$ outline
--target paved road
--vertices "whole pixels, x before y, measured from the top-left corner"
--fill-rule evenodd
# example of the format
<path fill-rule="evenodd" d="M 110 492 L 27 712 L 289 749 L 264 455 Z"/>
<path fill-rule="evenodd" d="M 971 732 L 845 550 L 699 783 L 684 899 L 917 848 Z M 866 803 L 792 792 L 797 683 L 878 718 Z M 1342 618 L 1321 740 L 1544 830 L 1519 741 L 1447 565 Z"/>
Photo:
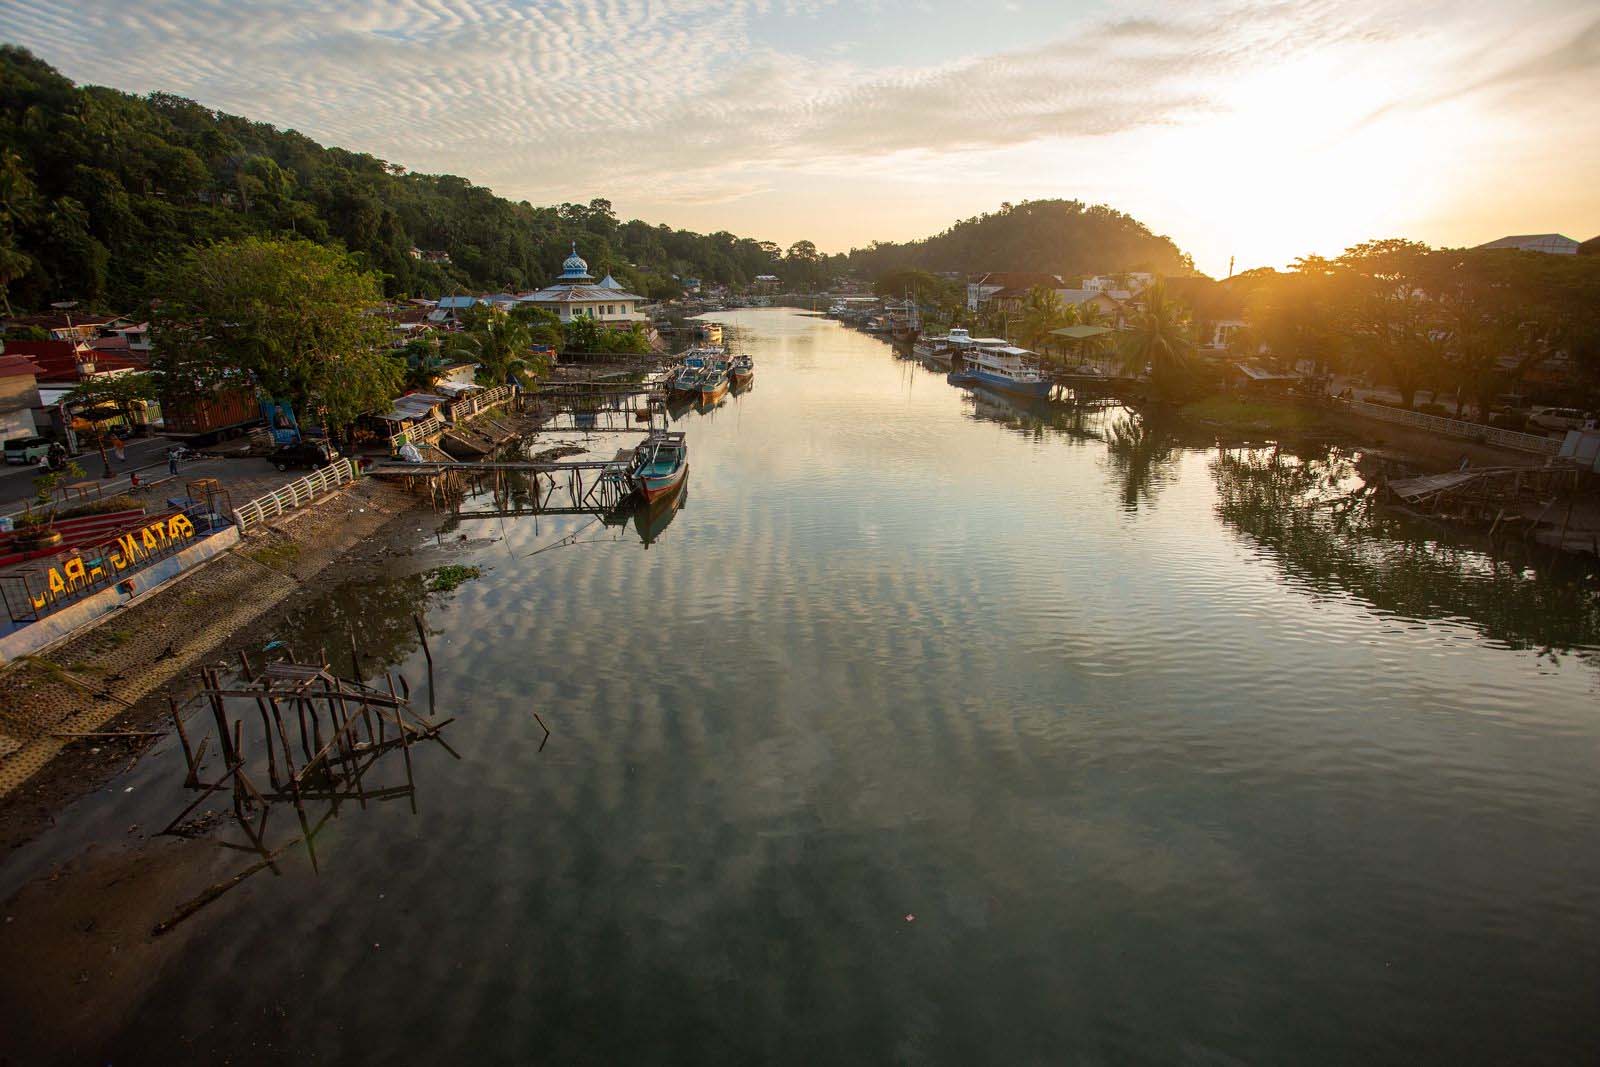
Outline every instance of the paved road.
<path fill-rule="evenodd" d="M 164 471 L 167 451 L 172 443 L 164 438 L 140 438 L 130 441 L 125 448 L 126 460 L 119 462 L 108 449 L 108 454 L 113 472 L 117 476 L 114 483 L 121 487 L 127 487 L 127 472 L 139 468 L 142 478 L 148 477 L 144 472 L 147 467 Z M 31 498 L 34 493 L 33 479 L 46 471 L 42 466 L 7 465 L 0 469 L 0 514 L 14 510 L 13 506 Z M 104 469 L 97 451 L 88 451 L 75 458 L 87 478 L 98 480 Z"/>
<path fill-rule="evenodd" d="M 180 466 L 180 479 L 185 481 L 200 477 L 217 477 L 229 492 L 235 505 L 304 475 L 305 471 L 278 472 L 264 458 L 187 459 Z M 172 443 L 158 438 L 133 441 L 125 448 L 126 460 L 121 462 L 110 456 L 114 478 L 105 481 L 99 477 L 103 469 L 98 452 L 87 453 L 75 458 L 85 472 L 85 480 L 96 482 L 104 496 L 124 492 L 130 488 L 129 471 L 138 470 L 142 481 L 148 483 L 168 476 L 166 453 Z M 33 479 L 44 471 L 40 466 L 11 466 L 0 472 L 0 516 L 21 512 L 34 493 Z M 177 484 L 159 488 L 152 500 L 183 495 L 183 485 Z"/>

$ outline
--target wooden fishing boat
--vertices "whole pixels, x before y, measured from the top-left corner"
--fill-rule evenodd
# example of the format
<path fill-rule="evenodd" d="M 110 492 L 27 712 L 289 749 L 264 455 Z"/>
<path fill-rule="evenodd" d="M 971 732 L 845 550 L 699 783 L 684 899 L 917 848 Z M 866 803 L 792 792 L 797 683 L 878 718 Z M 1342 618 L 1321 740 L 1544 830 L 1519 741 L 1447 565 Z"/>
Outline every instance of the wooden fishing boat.
<path fill-rule="evenodd" d="M 629 470 L 629 478 L 634 490 L 647 501 L 652 501 L 674 492 L 683 482 L 688 470 L 686 435 L 680 431 L 661 431 L 651 435 L 635 449 L 632 465 Z"/>
<path fill-rule="evenodd" d="M 741 387 L 748 384 L 753 380 L 754 370 L 753 358 L 748 355 L 739 355 L 731 362 L 730 373 L 733 384 Z"/>
<path fill-rule="evenodd" d="M 730 384 L 729 368 L 726 360 L 711 360 L 699 384 L 699 399 L 704 404 L 714 403 L 726 395 Z"/>
<path fill-rule="evenodd" d="M 685 356 L 682 365 L 672 378 L 669 388 L 669 394 L 691 397 L 698 396 L 701 384 L 708 367 L 708 358 L 695 349 Z"/>

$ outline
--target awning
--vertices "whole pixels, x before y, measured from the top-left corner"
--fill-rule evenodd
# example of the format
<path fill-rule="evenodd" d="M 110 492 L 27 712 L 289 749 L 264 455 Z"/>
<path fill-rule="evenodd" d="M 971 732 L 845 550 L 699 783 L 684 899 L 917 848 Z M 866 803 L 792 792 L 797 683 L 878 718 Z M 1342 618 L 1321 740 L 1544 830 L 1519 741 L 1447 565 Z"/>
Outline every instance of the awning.
<path fill-rule="evenodd" d="M 1062 337 L 1069 340 L 1084 340 L 1114 332 L 1111 328 L 1097 325 L 1075 325 L 1050 331 L 1053 336 Z"/>

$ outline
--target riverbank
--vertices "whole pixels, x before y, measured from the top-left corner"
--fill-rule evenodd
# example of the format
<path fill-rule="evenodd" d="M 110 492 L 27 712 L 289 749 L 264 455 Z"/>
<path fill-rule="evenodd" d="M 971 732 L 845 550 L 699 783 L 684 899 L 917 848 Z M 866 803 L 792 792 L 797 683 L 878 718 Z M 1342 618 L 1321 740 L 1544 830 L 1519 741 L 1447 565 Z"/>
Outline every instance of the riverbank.
<path fill-rule="evenodd" d="M 0 967 L 0 1029 L 23 1035 L 0 1052 L 0 1063 L 94 1061 L 152 984 L 194 939 L 248 903 L 254 887 L 233 888 L 243 864 L 209 832 L 228 805 L 225 798 L 200 812 L 193 836 L 156 836 L 157 825 L 117 825 L 117 834 L 87 833 L 80 824 L 56 828 L 57 816 L 114 780 L 139 784 L 143 775 L 160 774 L 159 736 L 127 739 L 87 738 L 75 742 L 0 803 L 0 868 L 15 862 L 0 894 L 6 919 L 0 938 L 9 959 L 29 959 L 28 968 Z M 459 539 L 427 542 L 441 523 L 419 499 L 375 478 L 286 521 L 267 538 L 250 543 L 251 561 L 212 574 L 204 593 L 251 604 L 247 611 L 220 610 L 208 618 L 205 633 L 181 645 L 182 665 L 144 664 L 143 682 L 154 687 L 130 709 L 121 709 L 102 730 L 165 733 L 172 729 L 166 692 L 182 702 L 194 693 L 194 671 L 203 664 L 231 664 L 240 649 L 259 661 L 261 649 L 298 631 L 297 623 L 338 584 L 373 581 L 400 571 L 430 574 L 464 548 Z M 175 598 L 167 629 L 182 621 L 183 598 L 201 596 L 198 586 Z M 206 899 L 216 898 L 182 922 L 186 902 Z"/>
<path fill-rule="evenodd" d="M 1226 443 L 1240 440 L 1258 442 L 1264 437 L 1279 436 L 1350 445 L 1398 461 L 1411 463 L 1428 472 L 1457 469 L 1464 457 L 1474 466 L 1530 466 L 1539 464 L 1543 457 L 1527 452 L 1442 435 L 1399 424 L 1376 420 L 1336 407 L 1268 398 L 1251 398 L 1218 393 L 1184 405 L 1178 412 L 1184 419 L 1214 432 Z"/>
<path fill-rule="evenodd" d="M 111 738 L 73 738 L 65 735 L 164 728 L 168 704 L 158 691 L 205 659 L 238 632 L 316 578 L 341 557 L 396 518 L 414 511 L 420 502 L 400 489 L 374 479 L 355 483 L 312 507 L 285 515 L 235 549 L 187 575 L 166 589 L 37 656 L 11 666 L 0 677 L 0 733 L 11 740 L 12 751 L 0 760 L 0 856 L 29 835 L 48 814 L 136 758 L 142 746 Z"/>

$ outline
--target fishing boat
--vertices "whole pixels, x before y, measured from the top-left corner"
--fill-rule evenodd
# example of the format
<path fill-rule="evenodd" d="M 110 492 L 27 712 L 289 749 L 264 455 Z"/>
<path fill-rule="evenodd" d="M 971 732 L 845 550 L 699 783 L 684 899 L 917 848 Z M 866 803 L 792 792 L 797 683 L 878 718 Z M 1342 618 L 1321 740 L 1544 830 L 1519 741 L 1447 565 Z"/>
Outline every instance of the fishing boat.
<path fill-rule="evenodd" d="M 629 480 L 635 491 L 647 501 L 652 501 L 672 493 L 681 485 L 687 474 L 687 446 L 684 432 L 678 431 L 659 431 L 652 434 L 635 449 L 629 472 Z"/>
<path fill-rule="evenodd" d="M 672 377 L 669 388 L 669 393 L 689 397 L 698 396 L 701 382 L 707 372 L 709 359 L 706 353 L 699 349 L 691 349 L 685 356 L 678 372 Z"/>
<path fill-rule="evenodd" d="M 903 303 L 897 307 L 891 305 L 891 334 L 896 343 L 909 345 L 914 343 L 920 335 L 921 325 L 918 304 L 909 291 Z"/>
<path fill-rule="evenodd" d="M 919 357 L 949 367 L 966 353 L 980 346 L 1004 346 L 1007 342 L 1002 338 L 973 338 L 967 328 L 953 326 L 944 336 L 927 336 L 919 338 L 913 347 L 913 353 Z"/>
<path fill-rule="evenodd" d="M 699 383 L 698 395 L 701 402 L 705 404 L 713 403 L 725 396 L 729 389 L 730 381 L 729 365 L 725 357 L 709 360 L 706 370 Z"/>
<path fill-rule="evenodd" d="M 1053 387 L 1053 380 L 1042 373 L 1035 354 L 1028 350 L 1003 343 L 997 344 L 978 343 L 961 355 L 961 365 L 958 370 L 962 384 L 975 384 L 1026 397 L 1047 397 Z"/>
<path fill-rule="evenodd" d="M 754 370 L 753 358 L 745 353 L 733 358 L 730 368 L 730 374 L 733 385 L 741 387 L 747 385 L 753 380 Z"/>

